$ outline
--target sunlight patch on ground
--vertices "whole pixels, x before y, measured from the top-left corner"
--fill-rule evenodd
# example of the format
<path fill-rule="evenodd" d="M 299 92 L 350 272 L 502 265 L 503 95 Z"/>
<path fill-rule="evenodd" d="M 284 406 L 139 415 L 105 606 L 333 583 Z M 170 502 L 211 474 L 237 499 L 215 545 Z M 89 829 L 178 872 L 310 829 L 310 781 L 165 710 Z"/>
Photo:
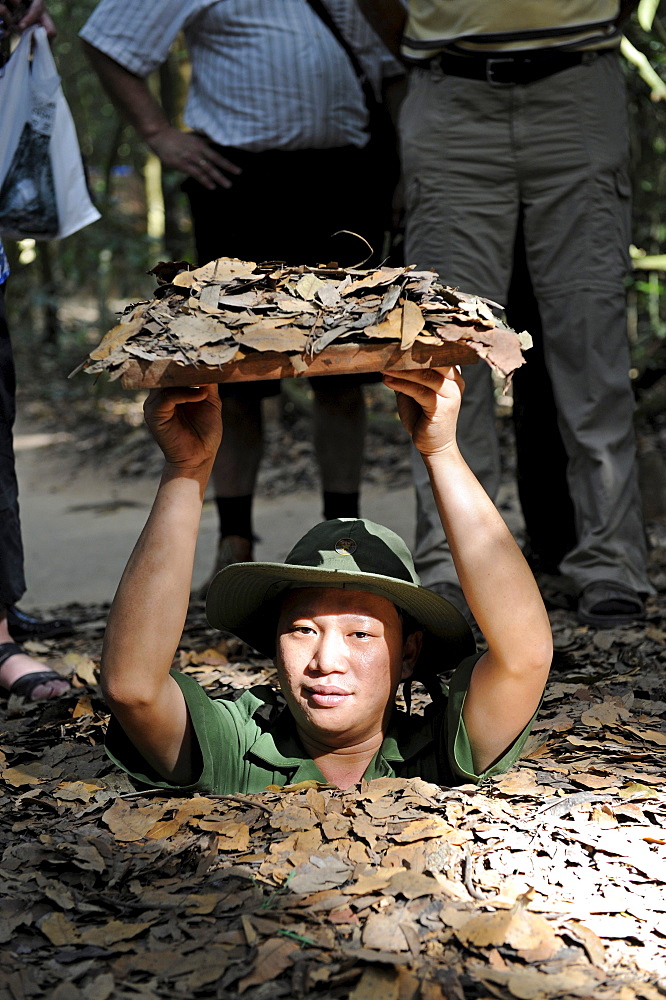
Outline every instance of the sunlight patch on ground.
<path fill-rule="evenodd" d="M 73 434 L 63 431 L 58 432 L 45 433 L 17 434 L 14 437 L 14 448 L 15 452 L 26 451 L 49 446 L 55 444 L 64 443 L 73 439 Z"/>

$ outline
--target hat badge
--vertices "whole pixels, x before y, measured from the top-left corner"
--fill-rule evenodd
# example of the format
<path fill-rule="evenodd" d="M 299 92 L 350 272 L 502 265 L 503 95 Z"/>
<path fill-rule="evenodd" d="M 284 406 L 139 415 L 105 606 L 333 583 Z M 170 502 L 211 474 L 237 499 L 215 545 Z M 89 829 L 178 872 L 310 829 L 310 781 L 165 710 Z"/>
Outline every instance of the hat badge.
<path fill-rule="evenodd" d="M 357 550 L 357 544 L 354 539 L 347 537 L 342 537 L 335 542 L 334 548 L 336 553 L 352 555 Z"/>

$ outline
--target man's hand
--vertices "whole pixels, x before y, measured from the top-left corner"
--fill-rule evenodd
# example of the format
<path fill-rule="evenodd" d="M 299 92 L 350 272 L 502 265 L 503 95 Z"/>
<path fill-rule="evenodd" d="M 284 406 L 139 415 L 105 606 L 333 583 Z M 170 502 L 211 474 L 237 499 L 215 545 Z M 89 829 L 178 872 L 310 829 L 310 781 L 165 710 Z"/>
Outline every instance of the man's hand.
<path fill-rule="evenodd" d="M 216 383 L 193 388 L 179 387 L 152 390 L 143 406 L 146 423 L 161 449 L 168 464 L 184 473 L 193 473 L 212 464 L 220 444 L 222 434 L 221 403 Z"/>
<path fill-rule="evenodd" d="M 194 133 L 182 132 L 178 129 L 168 125 L 156 132 L 144 134 L 143 138 L 165 167 L 178 170 L 192 177 L 211 191 L 216 187 L 228 188 L 232 187 L 232 181 L 222 171 L 235 176 L 241 173 L 240 168 L 214 151 L 205 139 Z"/>
<path fill-rule="evenodd" d="M 447 451 L 456 445 L 456 425 L 464 388 L 464 381 L 459 371 L 453 367 L 444 369 L 421 369 L 407 370 L 396 373 L 384 373 L 384 383 L 396 392 L 398 412 L 403 425 L 412 438 L 415 446 L 424 457 L 431 456 Z"/>
<path fill-rule="evenodd" d="M 30 27 L 37 25 L 45 28 L 49 39 L 53 39 L 57 33 L 54 23 L 45 8 L 43 0 L 33 0 L 27 4 L 21 0 L 3 0 L 0 4 L 0 36 L 13 31 L 21 33 Z"/>
<path fill-rule="evenodd" d="M 211 191 L 217 186 L 228 189 L 233 184 L 227 174 L 233 177 L 241 173 L 240 168 L 216 152 L 203 136 L 194 133 L 182 132 L 170 124 L 161 105 L 153 95 L 144 78 L 138 76 L 83 39 L 83 49 L 118 111 L 127 119 L 165 167 L 180 171 L 190 176 Z"/>

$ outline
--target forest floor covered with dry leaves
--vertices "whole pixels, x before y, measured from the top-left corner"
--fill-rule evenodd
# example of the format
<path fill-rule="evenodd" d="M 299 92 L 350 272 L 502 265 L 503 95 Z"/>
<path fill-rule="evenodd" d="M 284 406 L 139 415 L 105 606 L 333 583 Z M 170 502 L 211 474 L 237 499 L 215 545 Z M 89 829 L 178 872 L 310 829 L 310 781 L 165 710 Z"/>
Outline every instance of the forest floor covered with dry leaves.
<path fill-rule="evenodd" d="M 102 747 L 107 714 L 98 686 L 98 665 L 107 607 L 72 605 L 51 609 L 76 621 L 75 636 L 25 646 L 72 681 L 72 692 L 46 705 L 1 699 L 0 790 L 0 1000 L 51 997 L 63 1000 L 210 998 L 353 1000 L 541 1000 L 659 1000 L 666 988 L 666 529 L 651 526 L 651 574 L 658 591 L 642 624 L 599 632 L 580 625 L 565 606 L 550 611 L 557 650 L 545 700 L 523 758 L 512 771 L 481 786 L 442 788 L 416 780 L 382 779 L 345 790 L 309 785 L 251 795 L 177 798 L 137 788 L 107 760 Z M 176 662 L 215 696 L 236 696 L 249 686 L 274 682 L 273 666 L 236 640 L 208 628 L 201 604 L 192 604 Z M 116 469 L 154 475 L 156 458 L 141 428 L 116 434 L 108 422 L 88 422 L 83 436 L 75 427 L 79 407 L 68 404 L 72 430 L 92 454 L 105 447 Z M 263 488 L 297 490 L 312 472 L 308 449 L 281 467 L 270 443 Z M 404 482 L 409 476 L 406 451 L 387 435 L 371 437 L 371 454 L 384 483 Z M 303 438 L 297 422 L 285 432 L 298 443 Z M 422 709 L 426 696 L 415 693 L 413 710 Z M 284 436 L 274 449 L 284 454 Z"/>
<path fill-rule="evenodd" d="M 309 785 L 255 795 L 176 798 L 134 788 L 103 754 L 106 711 L 98 686 L 98 663 L 107 608 L 71 606 L 55 610 L 73 615 L 78 629 L 72 638 L 27 645 L 73 681 L 72 693 L 48 704 L 3 703 L 0 789 L 2 896 L 0 903 L 0 994 L 1 1000 L 208 997 L 424 1000 L 483 998 L 592 998 L 656 1000 L 666 994 L 666 651 L 666 600 L 652 599 L 645 624 L 600 632 L 580 626 L 566 609 L 551 612 L 557 652 L 545 701 L 524 757 L 510 773 L 478 787 L 440 788 L 418 780 L 382 779 L 344 790 Z M 200 605 L 192 605 L 176 663 L 199 680 L 211 694 L 233 696 L 250 685 L 274 681 L 273 667 L 236 640 L 208 628 Z M 666 548 L 652 549 L 653 580 L 666 586 Z"/>

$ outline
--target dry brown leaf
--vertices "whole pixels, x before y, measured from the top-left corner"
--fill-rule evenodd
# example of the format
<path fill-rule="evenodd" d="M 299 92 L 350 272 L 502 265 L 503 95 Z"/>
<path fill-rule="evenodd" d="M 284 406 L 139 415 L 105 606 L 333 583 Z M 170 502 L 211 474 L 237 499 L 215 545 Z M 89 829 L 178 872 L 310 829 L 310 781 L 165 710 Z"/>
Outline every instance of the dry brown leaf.
<path fill-rule="evenodd" d="M 85 716 L 93 716 L 94 712 L 89 694 L 84 694 L 77 702 L 72 712 L 72 719 L 76 719 Z"/>
<path fill-rule="evenodd" d="M 156 823 L 147 831 L 145 835 L 147 839 L 157 840 L 174 836 L 181 827 L 181 822 L 176 818 L 166 820 L 161 820 Z"/>
<path fill-rule="evenodd" d="M 349 1000 L 397 1000 L 401 1000 L 400 982 L 396 971 L 392 968 L 386 968 L 375 966 L 371 966 L 365 969 L 359 981 L 349 994 Z"/>
<path fill-rule="evenodd" d="M 259 944 L 254 970 L 240 980 L 237 985 L 238 992 L 242 993 L 251 986 L 273 981 L 291 964 L 294 953 L 299 950 L 299 945 L 294 941 L 284 937 L 273 937 Z"/>
<path fill-rule="evenodd" d="M 115 990 L 115 979 L 112 973 L 103 973 L 86 982 L 85 993 L 85 1000 L 107 1000 L 111 997 Z"/>
<path fill-rule="evenodd" d="M 369 325 L 364 328 L 364 332 L 365 336 L 375 339 L 389 339 L 400 340 L 402 332 L 402 315 L 403 311 L 402 307 L 398 306 L 389 312 L 383 321 L 377 324 Z"/>
<path fill-rule="evenodd" d="M 191 295 L 167 294 L 163 283 L 157 299 L 139 305 L 120 325 L 139 324 L 135 334 L 126 338 L 127 330 L 116 329 L 84 365 L 90 373 L 107 370 L 111 378 L 121 377 L 128 387 L 187 382 L 197 374 L 191 368 L 214 367 L 234 363 L 225 374 L 230 381 L 268 377 L 253 351 L 270 351 L 289 356 L 283 363 L 294 371 L 305 372 L 307 362 L 330 348 L 331 356 L 316 360 L 317 370 L 332 363 L 338 372 L 367 370 L 368 362 L 387 364 L 385 348 L 380 362 L 377 342 L 391 340 L 404 349 L 405 363 L 427 364 L 428 355 L 421 352 L 418 359 L 411 357 L 414 341 L 439 347 L 438 357 L 431 356 L 430 364 L 474 359 L 474 352 L 505 374 L 522 364 L 519 338 L 495 320 L 488 304 L 476 297 L 455 294 L 435 282 L 435 273 L 420 277 L 408 267 L 349 272 L 334 270 L 334 277 L 301 268 L 257 269 L 253 263 L 222 258 L 194 271 L 183 270 L 175 275 L 175 284 L 191 290 Z M 180 264 L 154 269 L 164 283 Z M 464 351 L 444 352 L 442 341 L 461 344 Z M 238 353 L 234 349 L 234 335 L 243 346 Z"/>
<path fill-rule="evenodd" d="M 218 851 L 246 851 L 249 845 L 250 837 L 250 830 L 248 824 L 241 822 L 228 822 L 218 828 L 217 833 L 218 833 L 217 846 Z"/>
<path fill-rule="evenodd" d="M 336 813 L 331 813 L 326 816 L 322 823 L 322 830 L 326 838 L 330 841 L 342 838 L 348 836 L 352 825 L 352 818 Z"/>
<path fill-rule="evenodd" d="M 362 940 L 364 947 L 382 951 L 397 952 L 403 952 L 409 950 L 407 941 L 402 929 L 398 914 L 371 913 L 367 919 L 362 934 Z"/>
<path fill-rule="evenodd" d="M 118 942 L 132 939 L 146 930 L 152 925 L 152 921 L 132 923 L 119 920 L 112 920 L 103 926 L 85 929 L 80 935 L 80 939 L 84 944 L 108 947 Z"/>
<path fill-rule="evenodd" d="M 589 772 L 581 772 L 572 774 L 571 779 L 574 784 L 579 785 L 585 788 L 596 789 L 612 787 L 617 784 L 617 779 L 613 774 L 601 775 Z"/>
<path fill-rule="evenodd" d="M 256 944 L 259 938 L 257 933 L 248 915 L 242 914 L 241 919 L 244 934 L 248 945 L 252 947 Z"/>
<path fill-rule="evenodd" d="M 429 980 L 420 982 L 420 1000 L 450 1000 L 450 994 L 446 993 L 443 988 L 439 983 Z"/>
<path fill-rule="evenodd" d="M 641 728 L 629 725 L 625 725 L 623 728 L 633 733 L 641 738 L 641 739 L 659 746 L 666 746 L 666 733 L 648 728 Z"/>
<path fill-rule="evenodd" d="M 407 779 L 387 778 L 377 778 L 369 781 L 363 781 L 361 787 L 361 797 L 363 801 L 369 801 L 373 802 L 387 795 L 392 797 L 397 791 L 402 791 L 412 784 Z M 427 788 L 437 790 L 436 786 L 428 785 L 424 782 L 422 782 Z"/>
<path fill-rule="evenodd" d="M 596 966 L 603 967 L 606 956 L 606 950 L 602 941 L 598 935 L 583 923 L 576 921 L 568 921 L 563 925 L 566 932 L 576 941 L 582 945 L 585 949 L 591 962 Z"/>
<path fill-rule="evenodd" d="M 423 819 L 415 820 L 407 824 L 399 833 L 391 834 L 392 839 L 399 843 L 406 843 L 436 837 L 442 837 L 450 835 L 454 832 L 450 824 L 446 822 L 443 818 L 433 815 Z"/>
<path fill-rule="evenodd" d="M 80 936 L 75 924 L 59 912 L 53 912 L 44 917 L 39 923 L 39 928 L 52 944 L 59 946 L 77 944 L 80 940 Z"/>
<path fill-rule="evenodd" d="M 45 767 L 43 763 L 39 761 L 34 761 L 27 764 L 14 767 L 6 768 L 2 773 L 3 780 L 14 787 L 23 787 L 27 785 L 36 785 L 62 773 L 60 769 L 55 774 L 52 768 Z"/>
<path fill-rule="evenodd" d="M 311 831 L 317 822 L 316 817 L 310 808 L 298 805 L 287 798 L 277 805 L 270 819 L 271 826 L 284 832 L 291 831 Z"/>
<path fill-rule="evenodd" d="M 139 840 L 147 836 L 148 831 L 152 829 L 157 821 L 161 818 L 167 807 L 166 803 L 152 805 L 145 807 L 140 807 L 118 800 L 108 809 L 104 813 L 102 818 L 109 827 L 116 838 L 121 841 L 128 842 Z"/>
<path fill-rule="evenodd" d="M 506 986 L 512 995 L 520 1000 L 544 1000 L 544 998 L 567 996 L 589 996 L 598 981 L 586 969 L 574 968 L 562 973 L 542 972 L 532 968 L 505 971 L 489 969 L 483 973 L 483 979 Z"/>
<path fill-rule="evenodd" d="M 446 926 L 457 930 L 463 927 L 469 921 L 469 912 L 467 908 L 451 906 L 447 906 L 440 909 L 438 916 L 442 923 Z"/>
<path fill-rule="evenodd" d="M 511 795 L 527 795 L 542 794 L 543 788 L 536 780 L 532 771 L 519 767 L 506 774 L 499 777 L 498 783 L 503 793 Z"/>
<path fill-rule="evenodd" d="M 233 336 L 232 331 L 223 323 L 208 316 L 185 314 L 175 315 L 170 326 L 171 334 L 179 340 L 184 346 L 191 346 L 198 349 L 208 345 L 215 345 L 222 341 L 229 339 Z M 231 348 L 223 344 L 222 350 L 227 351 Z"/>
<path fill-rule="evenodd" d="M 192 287 L 195 279 L 192 271 L 188 270 L 183 270 L 174 277 L 172 284 L 173 284 L 179 287 L 188 288 Z"/>
<path fill-rule="evenodd" d="M 349 880 L 352 870 L 350 865 L 338 856 L 318 857 L 314 854 L 307 862 L 295 868 L 293 873 L 289 878 L 289 887 L 291 891 L 300 894 L 308 894 L 330 888 L 337 888 Z"/>
<path fill-rule="evenodd" d="M 354 819 L 353 826 L 353 831 L 356 836 L 364 839 L 368 844 L 371 849 L 375 848 L 378 838 L 386 833 L 386 826 L 378 821 L 373 821 L 369 818 L 365 816 L 358 816 Z"/>
<path fill-rule="evenodd" d="M 306 331 L 294 326 L 289 326 L 290 320 L 278 321 L 264 320 L 243 329 L 242 333 L 237 334 L 238 343 L 244 348 L 250 347 L 257 351 L 298 352 L 304 350 L 308 335 Z"/>
<path fill-rule="evenodd" d="M 344 887 L 343 893 L 349 895 L 366 895 L 383 890 L 390 884 L 396 873 L 396 869 L 373 869 L 360 875 L 356 881 L 351 884 Z"/>
<path fill-rule="evenodd" d="M 410 270 L 408 267 L 399 267 L 391 268 L 385 267 L 371 272 L 361 279 L 350 284 L 341 291 L 342 296 L 347 296 L 353 293 L 383 285 L 389 285 L 394 283 L 397 278 L 401 277 Z"/>
<path fill-rule="evenodd" d="M 200 291 L 198 299 L 199 303 L 204 306 L 209 306 L 217 310 L 219 300 L 222 286 L 220 283 L 212 282 L 203 286 Z"/>
<path fill-rule="evenodd" d="M 78 679 L 84 684 L 92 686 L 96 685 L 99 680 L 98 665 L 89 656 L 76 653 L 69 653 L 63 657 L 62 662 L 67 669 L 67 674 L 75 674 Z"/>
<path fill-rule="evenodd" d="M 104 786 L 100 784 L 77 781 L 70 782 L 66 781 L 62 783 L 51 793 L 53 797 L 62 801 L 79 801 L 87 803 L 96 792 L 102 790 Z"/>
<path fill-rule="evenodd" d="M 96 349 L 90 353 L 90 358 L 94 361 L 104 360 L 114 351 L 122 347 L 130 337 L 140 332 L 144 323 L 145 304 L 134 310 L 131 317 L 112 328 L 104 337 Z"/>
<path fill-rule="evenodd" d="M 417 874 L 411 869 L 407 871 L 401 871 L 394 875 L 384 890 L 385 895 L 403 895 L 407 900 L 429 895 L 438 895 L 441 891 L 441 886 L 434 878 L 423 874 Z"/>
<path fill-rule="evenodd" d="M 195 796 L 181 800 L 177 808 L 176 816 L 180 821 L 193 817 L 202 816 L 210 812 L 214 800 L 204 796 Z M 170 800 L 172 805 L 174 800 Z"/>
<path fill-rule="evenodd" d="M 509 945 L 522 957 L 530 961 L 541 961 L 554 957 L 564 945 L 548 921 L 538 914 L 530 913 L 520 898 L 515 905 L 509 910 L 488 914 L 480 914 L 473 917 L 456 930 L 456 935 L 463 944 L 484 948 L 490 946 L 499 947 Z"/>
<path fill-rule="evenodd" d="M 418 304 L 410 299 L 406 299 L 403 307 L 401 325 L 401 346 L 402 350 L 407 350 L 411 348 L 416 339 L 418 334 L 422 331 L 425 325 L 423 314 Z"/>
<path fill-rule="evenodd" d="M 318 292 L 326 288 L 327 283 L 323 281 L 314 274 L 310 273 L 305 273 L 299 280 L 294 287 L 297 294 L 306 300 L 310 301 L 314 299 Z"/>
<path fill-rule="evenodd" d="M 234 278 L 242 278 L 251 279 L 256 268 L 256 262 L 244 261 L 234 258 L 221 258 L 210 262 L 190 272 L 181 272 L 174 280 L 173 284 L 179 284 L 178 279 L 183 275 L 190 274 L 192 279 L 190 283 L 183 277 L 183 283 L 185 287 L 195 286 L 200 287 L 209 282 L 227 284 Z"/>
<path fill-rule="evenodd" d="M 622 705 L 605 701 L 584 711 L 581 716 L 581 721 L 584 725 L 595 728 L 608 727 L 616 726 L 620 719 L 626 719 L 630 717 L 630 712 Z"/>

